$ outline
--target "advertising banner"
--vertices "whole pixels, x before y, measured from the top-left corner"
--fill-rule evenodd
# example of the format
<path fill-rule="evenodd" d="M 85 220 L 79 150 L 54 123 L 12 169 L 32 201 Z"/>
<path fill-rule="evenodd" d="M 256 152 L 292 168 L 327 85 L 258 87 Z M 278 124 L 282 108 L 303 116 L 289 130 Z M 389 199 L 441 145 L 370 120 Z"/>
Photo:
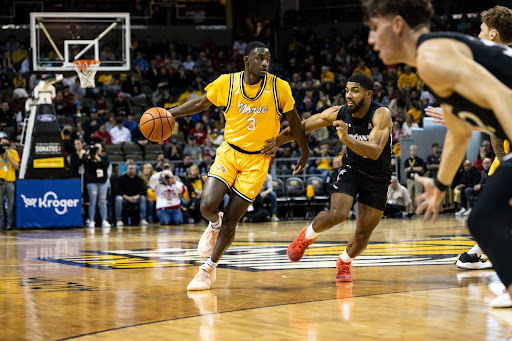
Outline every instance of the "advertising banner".
<path fill-rule="evenodd" d="M 25 175 L 23 179 L 62 179 L 70 177 L 69 165 L 66 163 L 60 125 L 55 113 L 55 110 L 52 104 L 39 104 L 37 108 L 31 140 L 26 146 L 30 151 Z"/>
<path fill-rule="evenodd" d="M 82 211 L 81 188 L 80 179 L 64 179 L 60 180 L 20 180 L 16 181 L 16 228 L 47 227 L 72 226 L 83 226 Z"/>

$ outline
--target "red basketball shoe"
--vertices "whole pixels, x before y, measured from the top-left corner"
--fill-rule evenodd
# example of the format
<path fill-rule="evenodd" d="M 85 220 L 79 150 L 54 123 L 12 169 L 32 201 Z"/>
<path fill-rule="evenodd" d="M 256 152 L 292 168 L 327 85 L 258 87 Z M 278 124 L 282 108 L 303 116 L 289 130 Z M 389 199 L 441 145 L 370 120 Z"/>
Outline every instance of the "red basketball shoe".
<path fill-rule="evenodd" d="M 303 256 L 307 247 L 313 243 L 317 239 L 310 240 L 306 239 L 305 234 L 308 227 L 305 227 L 300 233 L 296 239 L 290 244 L 287 250 L 287 254 L 288 258 L 291 262 L 298 262 Z"/>
<path fill-rule="evenodd" d="M 340 256 L 338 259 L 336 265 L 337 271 L 336 278 L 336 282 L 352 282 L 353 280 L 351 273 L 351 262 L 347 263 L 343 262 Z"/>

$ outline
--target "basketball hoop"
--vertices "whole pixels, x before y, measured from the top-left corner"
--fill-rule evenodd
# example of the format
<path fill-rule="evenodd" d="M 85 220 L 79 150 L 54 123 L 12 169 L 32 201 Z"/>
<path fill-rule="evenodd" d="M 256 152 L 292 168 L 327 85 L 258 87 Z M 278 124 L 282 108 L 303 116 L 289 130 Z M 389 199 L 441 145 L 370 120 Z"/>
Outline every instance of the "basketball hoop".
<path fill-rule="evenodd" d="M 95 75 L 99 68 L 101 61 L 97 60 L 76 60 L 72 62 L 79 77 L 82 88 L 95 88 Z"/>

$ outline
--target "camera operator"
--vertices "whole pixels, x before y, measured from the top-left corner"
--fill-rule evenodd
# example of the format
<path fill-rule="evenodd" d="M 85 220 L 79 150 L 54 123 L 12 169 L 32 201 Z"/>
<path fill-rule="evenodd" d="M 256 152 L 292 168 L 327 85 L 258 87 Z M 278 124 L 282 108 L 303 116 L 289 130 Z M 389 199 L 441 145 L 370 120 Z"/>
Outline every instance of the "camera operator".
<path fill-rule="evenodd" d="M 157 197 L 156 202 L 157 215 L 160 225 L 179 225 L 183 223 L 183 215 L 181 211 L 181 198 L 186 189 L 185 185 L 177 180 L 170 171 L 163 171 L 161 174 L 160 181 L 152 187 L 153 190 Z"/>
<path fill-rule="evenodd" d="M 2 149 L 2 159 L 0 163 L 0 202 L 3 203 L 6 196 L 7 200 L 7 224 L 6 226 L 4 220 L 4 213 L 3 204 L 0 208 L 0 229 L 4 229 L 7 226 L 7 230 L 11 229 L 14 225 L 14 214 L 15 192 L 15 187 L 16 175 L 15 171 L 19 169 L 19 156 L 16 150 L 10 148 L 10 140 L 6 137 L 2 137 L 0 140 L 0 145 Z"/>
<path fill-rule="evenodd" d="M 90 146 L 87 157 L 84 161 L 85 172 L 85 176 L 89 198 L 89 228 L 95 228 L 95 215 L 96 205 L 98 202 L 102 223 L 102 227 L 108 228 L 111 226 L 107 220 L 107 195 L 109 183 L 108 180 L 108 170 L 109 164 L 108 160 L 100 155 L 102 147 L 100 144 Z"/>

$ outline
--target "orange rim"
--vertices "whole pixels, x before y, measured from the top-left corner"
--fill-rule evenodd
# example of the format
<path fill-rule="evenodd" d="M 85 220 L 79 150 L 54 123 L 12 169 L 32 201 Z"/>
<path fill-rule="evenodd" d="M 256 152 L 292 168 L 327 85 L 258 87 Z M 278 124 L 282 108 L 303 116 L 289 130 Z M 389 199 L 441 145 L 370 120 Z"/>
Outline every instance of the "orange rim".
<path fill-rule="evenodd" d="M 97 65 L 101 64 L 101 61 L 97 60 L 76 60 L 72 62 L 79 70 L 84 71 L 88 69 L 90 65 Z"/>

